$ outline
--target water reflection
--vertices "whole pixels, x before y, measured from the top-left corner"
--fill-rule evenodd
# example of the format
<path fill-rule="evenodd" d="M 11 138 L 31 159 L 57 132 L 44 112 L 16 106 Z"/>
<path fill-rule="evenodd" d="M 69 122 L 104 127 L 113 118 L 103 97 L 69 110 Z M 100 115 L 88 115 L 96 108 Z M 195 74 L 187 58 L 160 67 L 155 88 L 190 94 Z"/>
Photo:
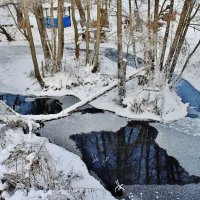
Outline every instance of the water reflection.
<path fill-rule="evenodd" d="M 114 133 L 112 132 L 93 132 L 89 134 L 74 135 L 70 137 L 75 141 L 78 148 L 81 152 L 83 161 L 87 164 L 88 169 L 96 173 L 110 191 L 114 194 L 114 190 L 117 185 L 114 181 L 118 180 L 120 184 L 130 185 L 137 184 L 187 184 L 200 182 L 200 178 L 195 176 L 190 176 L 183 168 L 175 158 L 168 156 L 166 150 L 161 148 L 156 144 L 155 139 L 157 136 L 157 130 L 149 125 L 147 122 L 130 122 L 127 126 Z"/>
<path fill-rule="evenodd" d="M 0 96 L 0 100 L 4 101 L 4 102 L 18 113 L 26 115 L 29 114 L 37 115 L 40 114 L 54 114 L 58 113 L 62 111 L 62 105 L 58 100 L 50 98 L 36 98 L 18 95 L 8 94 L 1 94 Z"/>

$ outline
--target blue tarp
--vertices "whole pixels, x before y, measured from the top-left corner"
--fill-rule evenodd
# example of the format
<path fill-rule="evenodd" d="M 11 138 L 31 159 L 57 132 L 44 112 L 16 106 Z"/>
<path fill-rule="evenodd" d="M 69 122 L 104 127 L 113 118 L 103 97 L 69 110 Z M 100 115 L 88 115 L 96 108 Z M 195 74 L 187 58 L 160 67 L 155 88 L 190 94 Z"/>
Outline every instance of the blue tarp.
<path fill-rule="evenodd" d="M 52 18 L 50 17 L 45 17 L 44 20 L 45 27 L 49 29 L 53 28 Z M 72 26 L 71 25 L 71 21 L 70 16 L 64 16 L 63 19 L 64 28 Z M 54 18 L 53 20 L 54 24 L 54 28 L 58 28 L 58 18 Z"/>

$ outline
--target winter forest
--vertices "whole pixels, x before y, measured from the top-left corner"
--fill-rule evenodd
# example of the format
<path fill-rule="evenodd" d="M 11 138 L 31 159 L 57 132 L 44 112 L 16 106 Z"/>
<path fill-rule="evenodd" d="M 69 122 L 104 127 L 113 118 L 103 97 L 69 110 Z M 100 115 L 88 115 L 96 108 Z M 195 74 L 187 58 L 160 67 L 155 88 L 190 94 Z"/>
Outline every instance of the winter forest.
<path fill-rule="evenodd" d="M 116 200 L 200 200 L 200 0 L 0 0 L 0 200 Z"/>

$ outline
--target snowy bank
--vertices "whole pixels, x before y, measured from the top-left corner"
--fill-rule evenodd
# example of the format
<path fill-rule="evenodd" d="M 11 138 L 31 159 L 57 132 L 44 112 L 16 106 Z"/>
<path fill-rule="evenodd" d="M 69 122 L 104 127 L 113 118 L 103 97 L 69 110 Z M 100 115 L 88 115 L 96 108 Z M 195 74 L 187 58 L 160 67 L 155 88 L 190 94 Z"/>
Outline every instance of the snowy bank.
<path fill-rule="evenodd" d="M 77 155 L 75 155 L 51 143 L 45 138 L 38 137 L 34 135 L 25 135 L 21 129 L 10 129 L 4 124 L 0 124 L 0 139 L 1 137 L 0 146 L 0 177 L 2 181 L 0 184 L 0 196 L 6 200 L 27 200 L 31 198 L 36 200 L 39 199 L 47 200 L 62 199 L 68 199 L 72 200 L 79 199 L 83 199 L 90 200 L 95 199 L 100 200 L 102 199 L 111 200 L 115 199 L 98 181 L 89 174 L 86 166 Z"/>

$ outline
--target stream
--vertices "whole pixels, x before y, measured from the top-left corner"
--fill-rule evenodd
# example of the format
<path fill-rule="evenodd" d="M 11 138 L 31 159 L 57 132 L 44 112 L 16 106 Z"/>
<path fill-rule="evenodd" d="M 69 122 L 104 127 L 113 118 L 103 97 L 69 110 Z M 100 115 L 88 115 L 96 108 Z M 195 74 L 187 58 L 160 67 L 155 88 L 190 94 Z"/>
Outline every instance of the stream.
<path fill-rule="evenodd" d="M 118 116 L 110 112 L 94 108 L 90 105 L 86 105 L 78 110 L 70 116 L 62 119 L 46 122 L 37 134 L 49 138 L 51 142 L 63 147 L 68 150 L 80 155 L 87 166 L 89 171 L 96 177 L 101 180 L 102 184 L 114 195 L 119 198 L 122 196 L 126 199 L 131 199 L 120 190 L 115 190 L 117 180 L 120 184 L 129 185 L 185 185 L 200 182 L 200 177 L 192 175 L 186 171 L 175 157 L 168 155 L 167 151 L 159 145 L 156 141 L 159 132 L 147 122 L 132 121 Z M 73 96 L 53 97 L 36 97 L 8 94 L 0 94 L 0 100 L 2 100 L 20 114 L 31 114 L 35 115 L 42 114 L 53 114 L 57 113 L 79 101 L 79 99 Z M 200 93 L 194 87 L 184 80 L 180 80 L 175 89 L 184 102 L 190 104 L 188 117 L 193 118 L 198 118 L 200 109 Z"/>

